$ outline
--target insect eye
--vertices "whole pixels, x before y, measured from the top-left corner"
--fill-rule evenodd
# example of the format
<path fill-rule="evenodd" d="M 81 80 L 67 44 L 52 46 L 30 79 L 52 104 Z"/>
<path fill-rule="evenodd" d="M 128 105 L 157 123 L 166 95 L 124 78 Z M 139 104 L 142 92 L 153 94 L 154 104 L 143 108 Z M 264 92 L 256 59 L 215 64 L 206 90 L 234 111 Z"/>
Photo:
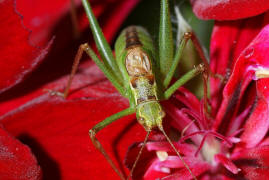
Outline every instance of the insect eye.
<path fill-rule="evenodd" d="M 142 117 L 140 117 L 137 119 L 140 124 L 145 127 L 145 119 Z"/>
<path fill-rule="evenodd" d="M 139 117 L 138 120 L 140 123 L 143 123 L 145 119 L 143 117 Z"/>
<path fill-rule="evenodd" d="M 159 115 L 163 118 L 165 116 L 165 112 L 161 110 L 159 113 Z"/>

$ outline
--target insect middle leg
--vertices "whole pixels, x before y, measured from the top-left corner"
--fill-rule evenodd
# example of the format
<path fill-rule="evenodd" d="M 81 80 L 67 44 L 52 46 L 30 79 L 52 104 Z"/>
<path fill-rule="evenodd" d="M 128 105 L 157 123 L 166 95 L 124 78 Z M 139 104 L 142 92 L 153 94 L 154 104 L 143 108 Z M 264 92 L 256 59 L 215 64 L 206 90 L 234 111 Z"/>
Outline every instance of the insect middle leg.
<path fill-rule="evenodd" d="M 120 118 L 131 114 L 135 112 L 135 108 L 131 107 L 128 108 L 113 115 L 109 117 L 97 124 L 91 129 L 89 131 L 89 135 L 93 144 L 103 155 L 109 163 L 113 169 L 119 176 L 122 180 L 125 180 L 125 178 L 122 172 L 117 168 L 115 164 L 110 157 L 96 137 L 96 133 L 113 122 Z"/>

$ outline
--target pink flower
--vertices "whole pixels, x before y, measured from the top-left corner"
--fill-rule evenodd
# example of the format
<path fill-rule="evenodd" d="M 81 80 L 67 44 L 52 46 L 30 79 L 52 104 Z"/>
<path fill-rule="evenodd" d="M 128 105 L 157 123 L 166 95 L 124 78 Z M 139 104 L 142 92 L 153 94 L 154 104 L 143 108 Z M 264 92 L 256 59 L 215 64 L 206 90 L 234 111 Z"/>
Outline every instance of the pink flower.
<path fill-rule="evenodd" d="M 259 16 L 244 20 L 221 22 L 216 22 L 212 36 L 210 50 L 210 66 L 213 72 L 222 75 L 225 79 L 210 78 L 210 98 L 208 99 L 210 107 L 208 114 L 203 110 L 204 100 L 199 101 L 194 95 L 184 88 L 180 88 L 176 94 L 168 101 L 163 103 L 168 117 L 166 120 L 170 122 L 167 128 L 167 130 L 175 141 L 174 144 L 183 157 L 184 161 L 188 164 L 193 174 L 200 179 L 250 179 L 254 180 L 259 179 L 268 179 L 269 171 L 269 143 L 268 139 L 269 117 L 269 27 L 269 12 Z M 191 175 L 180 159 L 166 141 L 162 135 L 157 133 L 146 146 L 146 152 L 144 152 L 134 172 L 134 179 L 154 179 L 158 178 L 167 179 L 192 179 Z M 138 144 L 131 147 L 126 158 L 126 165 L 131 168 L 141 145 Z"/>
<path fill-rule="evenodd" d="M 0 48 L 1 60 L 0 70 L 1 74 L 0 89 L 1 95 L 0 116 L 0 179 L 41 179 L 114 179 L 118 178 L 102 155 L 94 148 L 88 136 L 88 130 L 103 119 L 127 107 L 128 101 L 120 96 L 96 66 L 90 61 L 82 62 L 73 82 L 70 95 L 66 100 L 56 97 L 51 97 L 42 90 L 46 89 L 63 90 L 66 84 L 70 67 L 65 67 L 66 63 L 72 64 L 75 51 L 80 43 L 72 38 L 71 26 L 67 22 L 69 5 L 67 0 L 39 3 L 35 5 L 36 9 L 32 8 L 27 0 L 17 1 L 17 11 L 14 11 L 14 1 L 5 0 L 0 3 L 1 12 L 0 16 L 1 32 L 1 40 L 5 41 Z M 182 88 L 168 101 L 163 103 L 167 113 L 165 125 L 168 132 L 183 132 L 183 138 L 175 144 L 196 176 L 203 178 L 214 178 L 233 179 L 244 176 L 251 179 L 257 178 L 261 179 L 268 174 L 268 137 L 267 133 L 268 125 L 268 100 L 267 79 L 260 76 L 267 73 L 268 63 L 268 25 L 268 15 L 265 14 L 252 19 L 233 22 L 217 22 L 212 39 L 211 50 L 211 67 L 214 72 L 222 75 L 227 78 L 222 82 L 217 79 L 211 79 L 211 97 L 209 101 L 211 106 L 210 112 L 208 116 L 202 110 L 203 101 L 200 101 L 186 89 Z M 147 145 L 147 152 L 143 153 L 142 158 L 134 173 L 134 178 L 141 178 L 150 179 L 167 176 L 172 179 L 189 179 L 190 175 L 170 147 L 159 134 L 155 134 Z M 144 129 L 137 123 L 134 116 L 128 116 L 114 123 L 100 132 L 97 136 L 108 152 L 124 171 L 128 171 L 121 164 L 127 149 L 133 142 L 141 141 L 145 135 Z M 100 18 L 100 22 L 107 39 L 111 41 L 119 26 L 128 13 L 138 1 L 134 0 L 103 0 L 92 4 L 96 16 Z M 126 162 L 130 167 L 137 154 L 135 144 L 129 151 Z M 263 6 L 254 6 L 255 14 L 263 12 L 267 9 L 268 3 Z M 84 16 L 80 16 L 80 22 L 81 31 L 85 29 L 87 22 Z M 42 46 L 46 44 L 45 48 L 38 48 L 29 42 Z M 167 161 L 161 161 L 156 156 L 157 151 L 159 156 Z M 33 30 L 29 40 L 28 29 Z M 87 41 L 88 31 L 83 41 Z M 224 12 L 221 7 L 218 12 Z M 244 27 L 250 24 L 252 28 Z M 46 54 L 46 60 L 41 64 Z M 26 76 L 30 76 L 26 81 Z"/>

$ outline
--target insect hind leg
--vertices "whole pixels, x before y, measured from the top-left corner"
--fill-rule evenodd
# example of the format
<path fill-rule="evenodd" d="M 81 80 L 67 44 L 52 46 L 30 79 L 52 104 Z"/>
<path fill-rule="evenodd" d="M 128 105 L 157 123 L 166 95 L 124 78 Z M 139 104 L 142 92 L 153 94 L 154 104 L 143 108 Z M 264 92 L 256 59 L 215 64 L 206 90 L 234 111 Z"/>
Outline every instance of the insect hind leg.
<path fill-rule="evenodd" d="M 71 72 L 65 89 L 63 93 L 61 92 L 45 89 L 47 91 L 52 95 L 56 95 L 65 98 L 68 96 L 69 90 L 74 76 L 78 68 L 78 66 L 83 54 L 83 52 L 86 52 L 88 55 L 96 64 L 105 75 L 120 93 L 124 96 L 125 94 L 125 90 L 117 80 L 113 73 L 114 72 L 111 72 L 97 56 L 87 43 L 85 43 L 80 45 L 76 55 L 73 63 Z"/>
<path fill-rule="evenodd" d="M 117 168 L 115 164 L 105 150 L 100 142 L 96 137 L 96 131 L 95 133 L 94 129 L 90 129 L 89 131 L 89 135 L 93 144 L 95 147 L 95 148 L 99 150 L 111 166 L 116 173 L 117 173 L 121 180 L 125 180 L 125 178 L 122 172 Z"/>
<path fill-rule="evenodd" d="M 119 176 L 121 180 L 125 180 L 125 178 L 123 174 L 117 167 L 111 158 L 105 150 L 100 142 L 96 137 L 96 133 L 97 133 L 104 128 L 113 122 L 120 118 L 131 114 L 135 112 L 135 109 L 131 107 L 128 108 L 113 115 L 112 115 L 94 126 L 93 128 L 89 130 L 89 135 L 93 144 L 98 151 L 100 151 L 105 158 L 111 166 L 113 169 Z"/>
<path fill-rule="evenodd" d="M 147 134 L 144 140 L 142 147 L 141 147 L 137 157 L 133 165 L 129 175 L 128 174 L 127 180 L 131 179 L 129 178 L 132 177 L 133 172 L 140 158 L 144 148 L 147 142 L 149 135 L 151 131 L 150 129 L 148 132 L 147 130 Z"/>

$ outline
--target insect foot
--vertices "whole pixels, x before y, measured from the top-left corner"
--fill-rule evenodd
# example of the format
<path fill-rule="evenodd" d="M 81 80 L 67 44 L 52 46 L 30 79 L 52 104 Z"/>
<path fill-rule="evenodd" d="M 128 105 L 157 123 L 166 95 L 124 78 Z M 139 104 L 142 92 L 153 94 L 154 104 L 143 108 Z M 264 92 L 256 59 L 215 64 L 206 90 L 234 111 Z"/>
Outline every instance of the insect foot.
<path fill-rule="evenodd" d="M 185 32 L 184 34 L 184 38 L 189 39 L 193 36 L 193 33 L 191 32 Z"/>
<path fill-rule="evenodd" d="M 99 147 L 98 150 L 100 148 L 101 144 L 99 142 L 96 138 L 95 135 L 96 137 L 96 132 L 92 129 L 89 130 L 89 135 L 93 144 L 95 145 L 93 146 Z"/>
<path fill-rule="evenodd" d="M 64 94 L 63 92 L 62 94 L 62 92 L 49 89 L 44 89 L 43 91 L 47 92 L 51 95 L 49 96 L 60 96 L 58 97 L 66 98 Z"/>
<path fill-rule="evenodd" d="M 204 64 L 200 64 L 196 67 L 194 68 L 198 69 L 199 72 L 205 72 L 207 70 Z"/>

